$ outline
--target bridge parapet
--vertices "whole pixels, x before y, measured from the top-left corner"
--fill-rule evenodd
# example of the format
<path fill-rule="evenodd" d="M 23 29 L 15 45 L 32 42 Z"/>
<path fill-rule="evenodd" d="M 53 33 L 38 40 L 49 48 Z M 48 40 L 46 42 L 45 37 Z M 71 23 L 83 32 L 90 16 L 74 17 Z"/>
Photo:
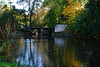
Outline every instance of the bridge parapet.
<path fill-rule="evenodd" d="M 53 31 L 53 28 L 44 28 L 38 27 L 34 27 L 30 29 L 34 31 L 35 30 L 37 30 L 39 35 L 51 35 Z"/>

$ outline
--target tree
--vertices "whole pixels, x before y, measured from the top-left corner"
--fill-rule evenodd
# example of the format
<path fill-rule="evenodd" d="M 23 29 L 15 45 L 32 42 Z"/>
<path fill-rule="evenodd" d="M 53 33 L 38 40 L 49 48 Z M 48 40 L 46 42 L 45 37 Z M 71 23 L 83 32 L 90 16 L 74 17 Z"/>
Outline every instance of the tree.
<path fill-rule="evenodd" d="M 13 15 L 15 18 L 17 23 L 21 30 L 23 27 L 24 26 L 25 26 L 28 20 L 27 17 L 28 16 L 24 13 L 27 11 L 20 9 L 21 10 L 15 9 L 14 10 L 14 14 Z"/>
<path fill-rule="evenodd" d="M 62 13 L 63 14 L 67 17 L 65 18 L 68 18 L 67 22 L 68 20 L 68 23 L 73 23 L 73 19 L 75 19 L 75 17 L 81 10 L 82 12 L 82 7 L 81 6 L 82 4 L 78 2 L 76 2 L 68 1 L 68 4 L 70 4 L 66 7 L 64 9 Z"/>
<path fill-rule="evenodd" d="M 6 1 L 1 1 L 0 4 L 0 17 L 4 11 L 8 8 L 6 3 L 4 2 Z"/>
<path fill-rule="evenodd" d="M 25 7 L 29 6 L 28 7 L 30 18 L 30 28 L 31 26 L 31 22 L 32 20 L 31 19 L 33 12 L 35 9 L 35 5 L 39 5 L 35 2 L 38 2 L 38 0 L 33 0 L 35 1 L 29 0 L 22 0 L 18 1 L 18 3 L 22 3 L 22 2 L 27 4 Z M 32 2 L 32 3 L 31 4 L 31 2 Z"/>
<path fill-rule="evenodd" d="M 31 26 L 36 27 L 34 26 L 39 27 L 44 27 L 46 25 L 43 21 L 44 18 L 48 11 L 48 10 L 42 7 L 36 10 L 37 13 L 32 15 L 32 22 L 35 22 L 31 24 L 33 25 Z"/>
<path fill-rule="evenodd" d="M 99 36 L 98 35 L 100 36 L 100 29 L 99 31 L 100 27 L 100 16 L 99 18 L 100 12 L 100 8 L 99 10 L 100 6 L 100 3 L 99 5 L 100 1 L 100 0 L 89 0 L 89 2 L 86 6 L 86 7 L 88 11 L 88 15 L 87 13 L 89 21 L 91 24 L 91 29 L 92 33 L 90 34 L 95 35 Z M 91 6 L 92 6 L 92 7 L 91 8 Z"/>
<path fill-rule="evenodd" d="M 67 24 L 68 27 L 68 32 L 75 34 L 78 29 L 76 29 L 76 27 L 78 28 L 81 29 L 81 26 L 79 24 L 77 20 L 81 20 L 78 18 L 75 17 L 79 15 L 82 15 L 83 13 L 82 12 L 84 11 L 84 4 L 86 3 L 84 1 L 83 2 L 80 0 L 80 1 L 75 0 L 77 1 L 69 0 L 68 3 L 67 3 L 68 5 L 65 7 L 63 11 L 62 14 L 64 14 L 65 17 L 67 18 L 67 20 L 63 21 L 64 24 Z M 75 24 L 78 24 L 77 26 L 75 26 Z M 77 34 L 81 32 L 78 31 L 78 33 Z M 86 14 L 84 13 L 84 14 Z M 81 30 L 81 31 L 83 31 Z M 81 13 L 82 13 L 82 14 Z M 82 22 L 82 21 L 81 21 Z M 80 27 L 80 28 L 79 27 Z"/>
<path fill-rule="evenodd" d="M 66 6 L 67 0 L 44 0 L 43 5 L 43 7 L 48 7 L 50 9 L 46 16 L 45 15 L 44 22 L 48 24 L 47 25 L 51 27 L 52 25 L 53 27 L 58 23 L 62 23 L 61 16 L 62 13 L 65 5 L 66 7 L 67 5 Z"/>
<path fill-rule="evenodd" d="M 100 1 L 100 0 L 90 0 L 85 4 L 85 8 L 84 6 L 85 10 L 83 10 L 75 16 L 75 19 L 71 20 L 75 22 L 67 25 L 69 25 L 69 29 L 71 33 L 75 34 L 84 35 L 95 35 L 100 36 L 100 29 L 99 31 L 100 27 L 100 17 L 98 17 L 100 14 L 100 8 L 99 10 L 100 4 L 99 5 Z"/>
<path fill-rule="evenodd" d="M 6 6 L 6 8 L 1 9 L 3 10 L 3 11 L 0 17 L 0 27 L 6 24 L 9 18 L 9 21 L 15 22 L 14 21 L 13 12 L 14 14 L 13 9 L 8 9 L 11 8 Z M 9 16 L 10 16 L 11 17 L 9 17 Z M 4 6 L 4 7 L 5 7 L 5 6 Z"/>

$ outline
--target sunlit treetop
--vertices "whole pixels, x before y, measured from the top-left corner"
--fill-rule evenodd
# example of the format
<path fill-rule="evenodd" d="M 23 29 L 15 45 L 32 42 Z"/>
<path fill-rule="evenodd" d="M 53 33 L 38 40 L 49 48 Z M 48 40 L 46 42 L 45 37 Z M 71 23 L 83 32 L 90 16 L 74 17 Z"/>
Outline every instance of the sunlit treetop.
<path fill-rule="evenodd" d="M 79 15 L 77 14 L 83 11 L 84 9 L 85 2 L 81 0 L 80 1 L 76 0 L 77 1 L 69 0 L 68 1 L 68 6 L 65 7 L 62 13 L 63 14 L 67 17 L 65 18 L 68 18 L 68 23 L 74 23 L 73 19 L 75 19 L 75 16 Z"/>

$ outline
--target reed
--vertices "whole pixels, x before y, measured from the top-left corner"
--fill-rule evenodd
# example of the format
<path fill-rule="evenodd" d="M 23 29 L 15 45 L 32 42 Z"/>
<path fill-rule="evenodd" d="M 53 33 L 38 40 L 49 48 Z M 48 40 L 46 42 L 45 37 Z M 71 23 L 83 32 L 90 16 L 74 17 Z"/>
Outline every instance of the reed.
<path fill-rule="evenodd" d="M 6 43 L 1 46 L 5 45 L 5 48 L 3 48 L 1 47 L 0 49 L 4 51 L 0 51 L 5 53 L 6 54 L 7 54 L 8 48 L 10 45 L 14 40 L 13 37 L 14 39 L 16 29 L 16 25 L 14 21 L 14 23 L 11 23 L 13 22 L 8 20 L 6 24 L 4 26 L 0 27 L 1 40 L 1 41 L 5 41 L 3 42 Z"/>
<path fill-rule="evenodd" d="M 8 41 L 8 39 L 12 38 L 13 39 L 14 38 L 14 34 L 16 30 L 16 26 L 15 21 L 13 24 L 11 20 L 9 23 L 9 19 L 8 21 L 4 26 L 0 27 L 0 31 L 2 38 L 3 41 Z"/>

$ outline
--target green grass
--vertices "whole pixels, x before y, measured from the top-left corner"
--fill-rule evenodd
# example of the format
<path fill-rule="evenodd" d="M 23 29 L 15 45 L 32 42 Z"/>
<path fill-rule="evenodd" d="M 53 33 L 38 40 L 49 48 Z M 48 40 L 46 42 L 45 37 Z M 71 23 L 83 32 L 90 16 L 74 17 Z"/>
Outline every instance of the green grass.
<path fill-rule="evenodd" d="M 0 67 L 17 67 L 17 64 L 15 63 L 11 63 L 1 62 L 0 60 Z"/>

